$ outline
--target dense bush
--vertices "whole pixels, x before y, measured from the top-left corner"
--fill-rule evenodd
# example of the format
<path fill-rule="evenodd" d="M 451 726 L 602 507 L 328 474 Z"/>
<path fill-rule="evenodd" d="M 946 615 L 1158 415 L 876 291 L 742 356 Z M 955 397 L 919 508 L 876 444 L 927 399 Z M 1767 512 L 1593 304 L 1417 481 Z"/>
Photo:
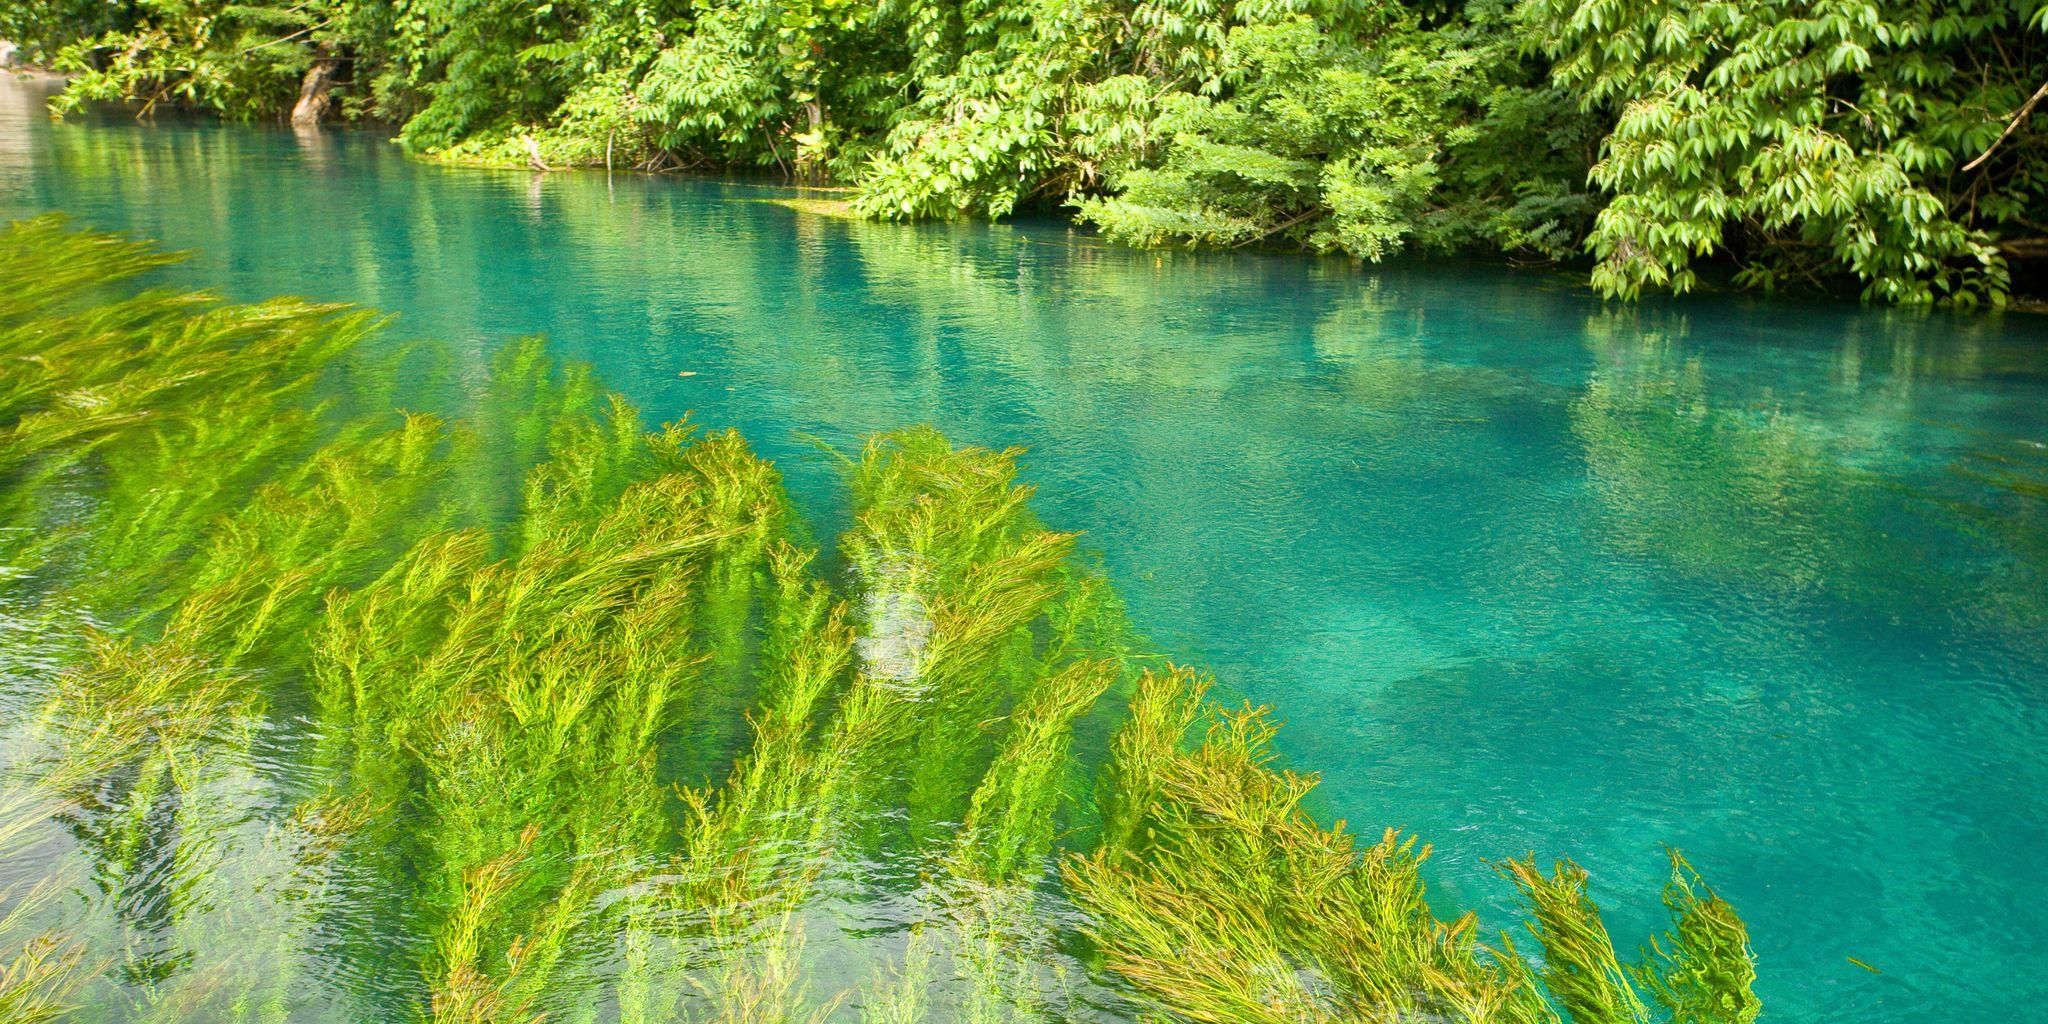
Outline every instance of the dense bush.
<path fill-rule="evenodd" d="M 1401 251 L 1489 250 L 1552 259 L 1591 255 L 1593 284 L 1609 296 L 1691 288 L 1709 256 L 1744 287 L 1858 285 L 1873 299 L 2003 303 L 2013 262 L 2048 257 L 2047 161 L 2031 115 L 2048 79 L 2042 0 L 764 0 L 325 0 L 230 3 L 219 0 L 33 0 L 0 16 L 0 29 L 78 76 L 66 104 L 99 98 L 199 106 L 236 118 L 280 117 L 317 61 L 336 63 L 341 115 L 392 121 L 413 151 L 453 159 L 559 166 L 756 167 L 853 186 L 853 207 L 877 218 L 1003 216 L 1026 204 L 1065 205 L 1114 239 L 1144 245 L 1290 244 L 1377 260 Z"/>
<path fill-rule="evenodd" d="M 1590 108 L 1611 111 L 1606 143 L 1591 176 L 1611 197 L 1588 242 L 1600 260 L 1593 280 L 1607 292 L 1631 296 L 1645 286 L 1687 289 L 1693 257 L 1732 251 L 1746 283 L 1770 286 L 1789 278 L 1853 274 L 1871 296 L 1916 303 L 1943 297 L 2003 301 L 2007 287 L 2006 255 L 2028 255 L 2043 246 L 2041 142 L 2026 123 L 2036 83 L 2048 81 L 2048 56 L 2038 42 L 2048 12 L 2035 0 L 1757 0 L 1738 3 L 1645 3 L 1632 0 L 1523 0 L 1526 31 L 1554 57 L 1553 78 Z M 2014 134 L 1993 149 L 2008 122 Z"/>

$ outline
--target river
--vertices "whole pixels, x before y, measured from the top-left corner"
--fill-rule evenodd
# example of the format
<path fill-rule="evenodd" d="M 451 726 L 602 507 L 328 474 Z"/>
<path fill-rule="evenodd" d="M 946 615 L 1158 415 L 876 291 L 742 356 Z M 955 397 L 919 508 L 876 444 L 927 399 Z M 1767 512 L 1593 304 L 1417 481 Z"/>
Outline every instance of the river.
<path fill-rule="evenodd" d="M 1599 302 L 1571 274 L 1432 260 L 1376 267 L 1290 255 L 1129 251 L 1057 222 L 900 226 L 853 222 L 772 203 L 797 192 L 751 182 L 442 168 L 408 161 L 378 133 L 44 118 L 44 83 L 0 79 L 0 216 L 61 209 L 83 226 L 137 233 L 195 253 L 166 282 L 219 287 L 236 300 L 292 293 L 397 312 L 397 334 L 449 341 L 459 389 L 509 337 L 542 333 L 656 419 L 737 427 L 784 470 L 801 509 L 827 529 L 844 517 L 835 448 L 872 431 L 930 422 L 961 443 L 1019 447 L 1044 520 L 1081 532 L 1157 648 L 1211 667 L 1231 692 L 1276 707 L 1288 761 L 1322 773 L 1324 810 L 1368 834 L 1397 825 L 1436 843 L 1428 873 L 1441 896 L 1509 926 L 1509 890 L 1486 861 L 1532 852 L 1585 863 L 1624 949 L 1657 925 L 1665 843 L 1681 848 L 1750 923 L 1769 1018 L 1862 1024 L 2031 1019 L 2048 998 L 2031 944 L 2048 926 L 2048 479 L 2048 317 L 1956 314 L 1714 295 L 1629 306 Z"/>

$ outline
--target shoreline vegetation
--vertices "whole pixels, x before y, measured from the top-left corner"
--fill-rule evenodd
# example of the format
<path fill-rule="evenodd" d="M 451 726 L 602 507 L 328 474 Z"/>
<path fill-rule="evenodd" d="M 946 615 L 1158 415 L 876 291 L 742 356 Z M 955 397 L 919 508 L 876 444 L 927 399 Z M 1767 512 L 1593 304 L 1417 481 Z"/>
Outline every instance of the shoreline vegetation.
<path fill-rule="evenodd" d="M 2048 240 L 2048 141 L 2037 116 L 2048 87 L 2048 7 L 2035 0 L 1807 0 L 1648 6 L 1612 0 L 680 0 L 571 0 L 537 6 L 505 0 L 115 0 L 22 0 L 0 13 L 0 36 L 72 77 L 57 113 L 100 101 L 125 104 L 142 116 L 171 106 L 306 126 L 341 120 L 391 124 L 408 152 L 436 161 L 540 168 L 751 169 L 850 189 L 850 210 L 880 219 L 1002 218 L 1021 208 L 1060 209 L 1115 241 L 1140 246 L 1282 246 L 1377 261 L 1407 251 L 1584 265 L 1597 292 L 1621 299 L 1724 282 L 1734 287 L 1858 292 L 1871 301 L 1999 306 L 2040 297 Z"/>
<path fill-rule="evenodd" d="M 1211 700 L 1205 675 L 1155 657 L 1124 621 L 1113 586 L 1032 512 L 1014 452 L 956 447 L 929 427 L 878 435 L 842 458 L 853 522 L 830 549 L 812 539 L 774 469 L 734 433 L 647 423 L 581 366 L 555 361 L 538 340 L 509 343 L 442 413 L 397 413 L 400 363 L 437 358 L 431 346 L 374 344 L 386 320 L 362 309 L 284 299 L 239 305 L 131 284 L 179 257 L 44 216 L 0 232 L 0 434 L 9 714 L 0 734 L 0 1019 L 35 1022 L 420 1020 L 443 1024 L 556 1022 L 1176 1020 L 1217 1024 L 1378 1020 L 1747 1024 L 1760 1012 L 1744 925 L 1675 851 L 1665 901 L 1673 926 L 1632 959 L 1616 951 L 1577 866 L 1507 859 L 1500 872 L 1529 907 L 1524 947 L 1428 900 L 1418 869 L 1429 848 L 1395 831 L 1355 834 L 1312 814 L 1314 779 L 1278 762 L 1273 711 Z"/>

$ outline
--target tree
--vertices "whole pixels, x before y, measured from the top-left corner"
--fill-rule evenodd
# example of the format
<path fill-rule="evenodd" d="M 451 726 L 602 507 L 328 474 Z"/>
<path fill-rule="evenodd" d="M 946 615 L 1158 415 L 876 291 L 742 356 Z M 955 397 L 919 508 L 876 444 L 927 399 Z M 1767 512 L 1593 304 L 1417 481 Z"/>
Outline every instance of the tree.
<path fill-rule="evenodd" d="M 1607 294 L 1632 297 L 1648 286 L 1684 291 L 1695 285 L 1694 259 L 1724 253 L 1736 260 L 1739 283 L 1767 288 L 1847 274 L 1861 281 L 1868 297 L 1900 302 L 2003 302 L 2009 285 L 2005 258 L 2041 244 L 2042 222 L 2042 152 L 2037 134 L 2023 125 L 1990 161 L 1971 165 L 2048 71 L 2048 56 L 2037 43 L 2043 13 L 2036 0 L 1654 0 L 1523 0 L 1522 23 L 1555 60 L 1554 77 L 1591 109 L 1613 112 L 1614 122 L 1592 180 L 1613 195 L 1586 243 L 1598 259 L 1593 283 Z"/>

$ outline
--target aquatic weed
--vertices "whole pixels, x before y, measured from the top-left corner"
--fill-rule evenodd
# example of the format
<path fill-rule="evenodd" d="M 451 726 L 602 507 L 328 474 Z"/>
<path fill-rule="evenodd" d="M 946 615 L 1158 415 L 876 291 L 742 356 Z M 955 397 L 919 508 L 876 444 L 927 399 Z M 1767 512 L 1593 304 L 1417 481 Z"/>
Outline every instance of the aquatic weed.
<path fill-rule="evenodd" d="M 36 222 L 0 234 L 0 280 L 29 279 L 39 258 L 93 266 L 0 312 L 0 447 L 10 559 L 42 580 L 51 621 L 101 621 L 124 635 L 77 641 L 69 669 L 43 681 L 31 762 L 11 767 L 0 797 L 0 847 L 64 825 L 97 898 L 61 936 L 10 934 L 0 1007 L 54 1021 L 89 984 L 141 1019 L 280 1021 L 307 1011 L 303 991 L 326 950 L 399 945 L 409 1001 L 352 1011 L 455 1024 L 566 1019 L 811 1022 L 855 1007 L 869 1021 L 1025 1021 L 1069 1017 L 1085 984 L 1169 1019 L 1223 1023 L 1421 1019 L 1604 1024 L 1666 1014 L 1687 1024 L 1747 1024 L 1758 1014 L 1741 920 L 1677 857 L 1665 896 L 1674 924 L 1632 965 L 1618 959 L 1577 867 L 1502 866 L 1532 908 L 1543 968 L 1480 941 L 1472 916 L 1438 917 L 1420 879 L 1427 846 L 1392 831 L 1369 843 L 1309 812 L 1315 780 L 1279 763 L 1269 711 L 1217 705 L 1199 672 L 1148 664 L 1105 580 L 1073 558 L 1075 539 L 1037 521 L 1013 451 L 959 447 L 928 427 L 873 437 L 846 465 L 854 522 L 840 540 L 844 575 L 828 580 L 775 472 L 735 434 L 643 425 L 635 409 L 532 339 L 505 348 L 467 409 L 400 417 L 330 388 L 329 368 L 373 335 L 373 315 L 288 301 L 229 307 L 202 296 L 99 296 L 99 283 L 161 264 L 146 248 Z M 278 793 L 256 753 L 285 701 L 312 724 L 301 757 L 318 785 Z M 392 903 L 375 922 L 335 921 L 338 878 L 367 874 Z M 819 962 L 864 965 L 874 983 L 819 982 Z M 861 916 L 884 906 L 901 919 L 878 941 Z"/>

